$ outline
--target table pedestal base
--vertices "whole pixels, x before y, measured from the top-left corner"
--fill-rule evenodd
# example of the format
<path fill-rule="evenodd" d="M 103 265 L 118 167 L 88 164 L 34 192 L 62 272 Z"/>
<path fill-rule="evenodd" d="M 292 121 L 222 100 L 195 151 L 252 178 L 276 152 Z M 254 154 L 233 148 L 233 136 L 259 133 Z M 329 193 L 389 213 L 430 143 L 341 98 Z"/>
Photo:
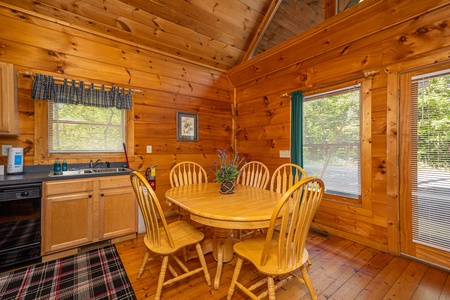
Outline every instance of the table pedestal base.
<path fill-rule="evenodd" d="M 217 266 L 216 275 L 214 281 L 214 289 L 219 289 L 222 274 L 223 264 L 225 262 L 231 261 L 233 258 L 233 248 L 232 229 L 214 228 L 213 245 L 213 253 L 214 259 L 218 262 Z"/>

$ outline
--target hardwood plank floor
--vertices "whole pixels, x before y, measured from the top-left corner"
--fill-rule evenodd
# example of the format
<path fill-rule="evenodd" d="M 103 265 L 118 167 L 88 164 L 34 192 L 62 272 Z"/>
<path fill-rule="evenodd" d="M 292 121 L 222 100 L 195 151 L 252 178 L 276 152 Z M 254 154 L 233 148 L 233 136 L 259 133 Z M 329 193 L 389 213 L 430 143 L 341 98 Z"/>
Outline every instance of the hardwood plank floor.
<path fill-rule="evenodd" d="M 352 300 L 404 299 L 437 300 L 450 299 L 450 278 L 449 273 L 440 269 L 402 257 L 396 257 L 351 241 L 334 236 L 325 236 L 310 232 L 307 243 L 307 247 L 312 261 L 309 272 L 313 284 L 319 299 Z M 117 248 L 136 295 L 138 299 L 153 299 L 160 267 L 160 261 L 158 257 L 147 263 L 145 271 L 140 280 L 135 279 L 144 254 L 146 250 L 141 233 L 136 239 L 116 244 Z M 206 283 L 201 273 L 185 281 L 164 288 L 162 292 L 162 299 L 226 299 L 227 292 L 234 269 L 236 258 L 224 265 L 220 290 L 215 290 Z M 276 295 L 278 300 L 305 299 L 311 299 L 306 287 L 295 281 L 291 281 L 279 290 Z M 242 269 L 240 278 L 244 278 L 248 282 L 256 282 L 260 276 L 250 263 L 245 263 Z M 210 273 L 213 279 L 216 271 L 216 264 L 211 253 L 205 255 Z M 237 289 L 232 300 L 246 299 L 245 295 Z M 199 266 L 198 260 L 194 259 L 187 263 L 188 266 Z"/>

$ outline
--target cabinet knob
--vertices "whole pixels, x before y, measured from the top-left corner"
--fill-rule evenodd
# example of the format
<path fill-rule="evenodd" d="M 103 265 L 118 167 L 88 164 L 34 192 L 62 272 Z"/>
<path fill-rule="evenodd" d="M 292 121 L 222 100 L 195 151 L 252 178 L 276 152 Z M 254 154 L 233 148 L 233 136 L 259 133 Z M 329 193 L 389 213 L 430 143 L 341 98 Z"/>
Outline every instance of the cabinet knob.
<path fill-rule="evenodd" d="M 104 194 L 102 192 L 101 197 L 104 197 Z"/>
<path fill-rule="evenodd" d="M 30 195 L 31 194 L 27 191 L 22 192 L 20 195 L 22 198 L 28 198 Z"/>

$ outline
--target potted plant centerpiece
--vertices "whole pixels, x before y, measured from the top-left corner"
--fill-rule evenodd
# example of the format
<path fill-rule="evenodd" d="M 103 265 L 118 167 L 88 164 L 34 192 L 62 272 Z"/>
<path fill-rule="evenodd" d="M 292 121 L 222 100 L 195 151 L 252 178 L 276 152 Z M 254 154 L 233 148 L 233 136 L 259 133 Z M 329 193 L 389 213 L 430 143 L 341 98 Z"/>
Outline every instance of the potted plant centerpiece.
<path fill-rule="evenodd" d="M 237 152 L 234 155 L 228 162 L 228 158 L 229 160 L 226 150 L 220 151 L 222 150 L 217 150 L 219 154 L 218 155 L 220 159 L 220 166 L 218 166 L 217 161 L 213 161 L 216 168 L 215 174 L 216 178 L 213 180 L 221 184 L 219 189 L 220 193 L 227 194 L 234 193 L 235 181 L 239 174 L 240 174 L 239 167 L 244 160 L 244 158 L 240 159 Z"/>

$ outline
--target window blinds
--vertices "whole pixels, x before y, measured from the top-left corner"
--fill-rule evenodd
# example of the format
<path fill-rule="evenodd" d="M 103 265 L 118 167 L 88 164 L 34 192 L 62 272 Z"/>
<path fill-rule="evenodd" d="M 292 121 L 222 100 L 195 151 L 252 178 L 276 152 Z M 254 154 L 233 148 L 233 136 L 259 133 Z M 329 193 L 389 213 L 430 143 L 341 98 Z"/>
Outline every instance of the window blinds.
<path fill-rule="evenodd" d="M 443 250 L 450 251 L 450 118 L 450 70 L 440 72 L 430 73 L 412 78 L 411 98 L 412 103 L 411 122 L 411 148 L 412 220 L 413 242 Z"/>

